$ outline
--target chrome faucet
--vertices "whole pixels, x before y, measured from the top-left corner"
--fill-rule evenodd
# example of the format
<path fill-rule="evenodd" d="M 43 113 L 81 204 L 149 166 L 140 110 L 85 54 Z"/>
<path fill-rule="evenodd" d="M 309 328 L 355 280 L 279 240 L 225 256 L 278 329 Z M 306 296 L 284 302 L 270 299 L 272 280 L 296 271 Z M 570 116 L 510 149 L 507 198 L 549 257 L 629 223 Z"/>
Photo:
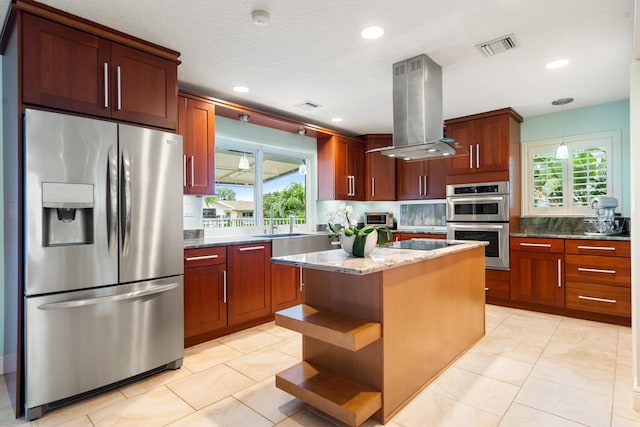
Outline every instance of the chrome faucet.
<path fill-rule="evenodd" d="M 284 214 L 282 206 L 279 202 L 272 202 L 270 206 L 270 230 L 269 234 L 273 235 L 275 229 L 273 219 L 273 210 L 275 206 L 279 206 L 279 210 L 280 216 L 283 216 Z"/>
<path fill-rule="evenodd" d="M 290 214 L 289 217 L 289 234 L 293 234 L 294 230 L 294 226 L 296 218 L 297 217 L 293 214 Z"/>

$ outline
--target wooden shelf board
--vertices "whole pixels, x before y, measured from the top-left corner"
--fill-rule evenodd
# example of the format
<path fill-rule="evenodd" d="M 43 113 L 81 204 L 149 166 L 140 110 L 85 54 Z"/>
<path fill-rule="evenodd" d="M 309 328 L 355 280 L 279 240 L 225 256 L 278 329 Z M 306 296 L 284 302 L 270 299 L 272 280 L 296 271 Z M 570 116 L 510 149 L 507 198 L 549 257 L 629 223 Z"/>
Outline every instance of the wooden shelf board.
<path fill-rule="evenodd" d="M 276 325 L 299 332 L 306 336 L 326 342 L 351 351 L 356 351 L 379 339 L 381 335 L 381 324 L 345 314 L 318 310 L 306 304 L 301 304 L 275 313 L 275 319 Z"/>
<path fill-rule="evenodd" d="M 350 379 L 327 370 L 314 366 L 307 362 L 302 362 L 283 371 L 276 375 L 276 386 L 281 389 L 314 407 L 351 426 L 357 427 L 382 407 L 382 399 L 381 392 L 356 382 Z"/>

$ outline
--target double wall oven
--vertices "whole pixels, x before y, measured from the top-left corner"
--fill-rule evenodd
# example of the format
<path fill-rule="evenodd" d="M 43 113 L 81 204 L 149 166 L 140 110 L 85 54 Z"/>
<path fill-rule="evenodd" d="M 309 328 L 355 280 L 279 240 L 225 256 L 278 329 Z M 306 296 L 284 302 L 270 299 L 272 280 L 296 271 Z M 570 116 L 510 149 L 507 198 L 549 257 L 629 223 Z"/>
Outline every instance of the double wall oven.
<path fill-rule="evenodd" d="M 509 182 L 492 182 L 486 183 L 447 185 L 446 191 L 447 209 L 447 239 L 485 241 L 489 243 L 485 248 L 485 264 L 487 268 L 496 269 L 509 269 Z"/>

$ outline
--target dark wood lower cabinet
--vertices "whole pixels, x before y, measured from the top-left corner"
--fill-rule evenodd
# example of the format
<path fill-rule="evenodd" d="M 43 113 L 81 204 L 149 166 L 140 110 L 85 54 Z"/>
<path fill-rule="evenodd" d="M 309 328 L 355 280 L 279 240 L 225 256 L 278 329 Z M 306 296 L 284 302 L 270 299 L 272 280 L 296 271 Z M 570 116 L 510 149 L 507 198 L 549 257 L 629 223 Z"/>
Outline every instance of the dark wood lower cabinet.
<path fill-rule="evenodd" d="M 227 279 L 228 297 L 228 322 L 230 326 L 271 314 L 271 296 L 270 263 L 271 252 L 270 243 L 261 243 L 245 245 L 227 246 L 227 263 L 228 275 Z"/>
<path fill-rule="evenodd" d="M 184 269 L 184 334 L 186 339 L 206 333 L 227 326 L 227 312 L 224 297 L 225 275 L 226 265 L 222 264 Z"/>
<path fill-rule="evenodd" d="M 302 268 L 298 267 L 280 264 L 271 264 L 271 292 L 272 300 L 271 309 L 273 313 L 302 303 Z"/>
<path fill-rule="evenodd" d="M 562 270 L 564 262 L 564 254 L 558 253 L 544 253 L 512 251 L 510 260 L 511 268 L 511 298 L 515 300 L 560 307 L 564 307 L 564 278 Z"/>

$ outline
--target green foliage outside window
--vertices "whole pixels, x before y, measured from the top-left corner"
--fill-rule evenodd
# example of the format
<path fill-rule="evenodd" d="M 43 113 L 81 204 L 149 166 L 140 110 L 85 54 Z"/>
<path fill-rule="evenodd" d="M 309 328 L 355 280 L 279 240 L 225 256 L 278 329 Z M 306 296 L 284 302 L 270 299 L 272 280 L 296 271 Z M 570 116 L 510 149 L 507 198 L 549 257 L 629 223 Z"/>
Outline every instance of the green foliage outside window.
<path fill-rule="evenodd" d="M 305 187 L 299 183 L 291 183 L 284 190 L 265 193 L 263 196 L 263 212 L 264 218 L 269 218 L 269 213 L 270 207 L 273 202 L 279 202 L 283 208 L 284 216 L 282 217 L 287 217 L 292 214 L 299 218 L 306 218 L 306 208 L 305 210 L 306 198 Z"/>

